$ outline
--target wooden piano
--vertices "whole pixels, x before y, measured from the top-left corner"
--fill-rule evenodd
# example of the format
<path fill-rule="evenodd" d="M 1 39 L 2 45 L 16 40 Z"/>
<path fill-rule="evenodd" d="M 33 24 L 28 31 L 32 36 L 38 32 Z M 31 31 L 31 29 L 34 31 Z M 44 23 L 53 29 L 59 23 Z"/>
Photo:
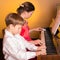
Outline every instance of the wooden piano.
<path fill-rule="evenodd" d="M 41 56 L 41 55 L 37 57 L 37 60 L 60 60 L 60 38 L 58 38 L 57 34 L 59 33 L 58 29 L 60 26 L 60 8 L 57 12 L 57 15 L 55 19 L 51 28 L 46 28 L 46 31 L 45 32 L 41 32 L 41 36 L 39 37 L 44 37 L 40 39 L 45 40 L 45 42 L 47 49 L 46 48 L 47 55 L 42 56 L 44 55 Z"/>
<path fill-rule="evenodd" d="M 53 33 L 53 34 L 52 34 L 51 28 L 46 28 L 45 27 L 46 31 L 41 31 L 40 33 L 41 35 L 37 37 L 40 37 L 41 40 L 44 40 L 45 44 L 47 48 L 46 51 L 47 55 L 41 55 L 37 57 L 37 60 L 60 60 L 60 38 L 59 38 L 56 36 L 58 32 L 57 31 L 57 29 L 53 29 L 52 30 L 54 30 Z M 32 39 L 38 39 L 36 37 Z M 54 33 L 56 31 L 55 35 Z M 37 33 L 37 32 L 36 31 L 36 33 Z M 39 33 L 39 32 L 38 31 L 38 33 Z M 41 39 L 41 37 L 42 37 L 42 38 Z"/>
<path fill-rule="evenodd" d="M 45 42 L 47 49 L 46 48 L 47 55 L 41 55 L 37 57 L 37 60 L 60 60 L 60 40 L 56 35 L 52 35 L 50 29 L 51 28 L 46 28 L 46 31 L 44 32 L 40 32 L 43 34 L 39 37 L 43 36 L 42 40 L 45 39 Z"/>

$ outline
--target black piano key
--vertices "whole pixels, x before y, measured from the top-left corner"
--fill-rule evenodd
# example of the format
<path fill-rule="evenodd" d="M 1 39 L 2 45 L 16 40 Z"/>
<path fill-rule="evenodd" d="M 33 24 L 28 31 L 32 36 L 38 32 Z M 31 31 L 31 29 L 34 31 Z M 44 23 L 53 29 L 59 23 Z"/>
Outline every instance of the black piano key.
<path fill-rule="evenodd" d="M 47 49 L 46 48 L 47 52 L 47 56 L 48 55 L 56 54 L 57 53 L 54 45 L 53 42 L 51 33 L 49 29 L 46 29 L 45 34 L 45 41 Z"/>

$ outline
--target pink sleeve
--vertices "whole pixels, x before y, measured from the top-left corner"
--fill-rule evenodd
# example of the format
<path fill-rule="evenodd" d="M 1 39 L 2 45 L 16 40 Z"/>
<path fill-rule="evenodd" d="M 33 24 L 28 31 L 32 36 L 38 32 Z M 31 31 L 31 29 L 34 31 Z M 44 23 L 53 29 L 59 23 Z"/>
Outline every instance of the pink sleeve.
<path fill-rule="evenodd" d="M 20 34 L 22 36 L 28 41 L 32 40 L 31 39 L 29 33 L 29 27 L 26 25 L 22 27 L 22 30 Z"/>

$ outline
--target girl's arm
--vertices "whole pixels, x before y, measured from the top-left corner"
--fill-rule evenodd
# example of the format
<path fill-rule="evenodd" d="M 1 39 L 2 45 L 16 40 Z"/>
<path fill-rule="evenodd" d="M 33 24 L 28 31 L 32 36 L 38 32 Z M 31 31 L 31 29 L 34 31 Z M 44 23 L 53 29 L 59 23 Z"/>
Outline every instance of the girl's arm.
<path fill-rule="evenodd" d="M 45 31 L 45 29 L 40 27 L 36 28 L 29 30 L 29 32 L 36 31 L 43 31 L 41 30 Z"/>

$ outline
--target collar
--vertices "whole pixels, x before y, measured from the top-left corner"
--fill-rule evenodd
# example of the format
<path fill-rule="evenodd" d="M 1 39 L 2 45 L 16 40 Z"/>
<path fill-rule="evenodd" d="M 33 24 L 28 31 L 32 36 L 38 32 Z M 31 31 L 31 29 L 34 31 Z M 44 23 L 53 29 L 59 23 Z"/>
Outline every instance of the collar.
<path fill-rule="evenodd" d="M 14 35 L 6 29 L 5 30 L 5 34 L 9 36 L 14 37 Z"/>

